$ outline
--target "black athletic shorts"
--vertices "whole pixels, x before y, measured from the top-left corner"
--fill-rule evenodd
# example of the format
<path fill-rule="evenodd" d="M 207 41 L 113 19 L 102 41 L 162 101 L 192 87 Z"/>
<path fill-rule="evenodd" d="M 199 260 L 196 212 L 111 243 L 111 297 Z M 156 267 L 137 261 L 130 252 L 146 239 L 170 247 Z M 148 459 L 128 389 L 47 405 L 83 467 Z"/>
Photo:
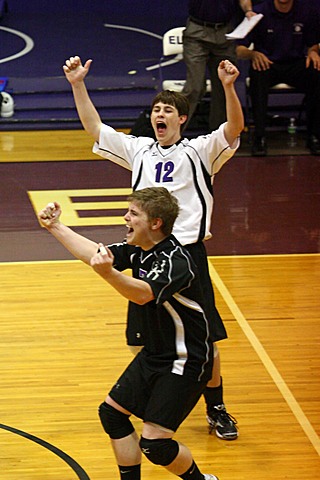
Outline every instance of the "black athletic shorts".
<path fill-rule="evenodd" d="M 110 397 L 121 406 L 145 422 L 150 422 L 171 430 L 175 431 L 196 405 L 204 390 L 207 382 L 199 382 L 189 377 L 175 374 L 168 371 L 150 369 L 144 353 L 140 352 L 129 365 L 113 387 L 109 393 Z"/>
<path fill-rule="evenodd" d="M 220 315 L 215 305 L 214 293 L 208 267 L 207 253 L 205 247 L 204 242 L 198 242 L 193 244 L 185 245 L 185 247 L 189 252 L 198 268 L 201 278 L 205 302 L 205 307 L 208 318 L 212 320 L 212 333 L 214 342 L 227 338 L 227 333 Z M 135 305 L 133 309 L 129 301 L 127 320 L 126 335 L 128 345 L 139 346 L 144 345 L 143 329 L 139 317 L 139 306 Z"/>

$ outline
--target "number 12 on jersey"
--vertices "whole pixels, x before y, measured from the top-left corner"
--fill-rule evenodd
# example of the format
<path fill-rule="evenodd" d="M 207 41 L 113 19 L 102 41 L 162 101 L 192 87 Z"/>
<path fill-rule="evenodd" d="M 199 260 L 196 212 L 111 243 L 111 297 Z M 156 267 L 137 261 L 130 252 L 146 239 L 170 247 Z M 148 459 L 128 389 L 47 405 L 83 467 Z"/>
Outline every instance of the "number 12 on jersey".
<path fill-rule="evenodd" d="M 172 182 L 173 180 L 172 174 L 174 169 L 174 163 L 171 161 L 169 161 L 164 163 L 160 162 L 155 165 L 156 174 L 155 179 L 156 183 L 165 182 Z"/>

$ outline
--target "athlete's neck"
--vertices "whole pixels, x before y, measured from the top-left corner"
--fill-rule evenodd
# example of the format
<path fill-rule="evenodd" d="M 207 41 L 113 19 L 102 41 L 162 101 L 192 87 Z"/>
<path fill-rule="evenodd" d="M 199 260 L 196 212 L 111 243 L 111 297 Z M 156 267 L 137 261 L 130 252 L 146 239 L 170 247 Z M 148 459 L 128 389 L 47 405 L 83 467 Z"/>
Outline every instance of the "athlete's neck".
<path fill-rule="evenodd" d="M 162 148 L 167 149 L 171 148 L 173 145 L 177 145 L 181 142 L 183 138 L 181 137 L 180 136 L 179 141 L 178 139 L 175 143 L 168 145 L 161 145 L 159 142 L 159 144 Z"/>

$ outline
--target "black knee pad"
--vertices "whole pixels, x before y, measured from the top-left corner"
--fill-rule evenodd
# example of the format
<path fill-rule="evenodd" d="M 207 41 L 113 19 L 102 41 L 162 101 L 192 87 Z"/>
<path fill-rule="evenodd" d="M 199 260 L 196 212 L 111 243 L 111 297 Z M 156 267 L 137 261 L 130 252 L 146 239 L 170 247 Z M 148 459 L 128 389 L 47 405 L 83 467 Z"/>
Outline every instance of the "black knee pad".
<path fill-rule="evenodd" d="M 171 439 L 156 439 L 152 440 L 141 437 L 140 442 L 140 448 L 143 454 L 153 463 L 157 465 L 166 466 L 173 462 L 178 454 L 179 450 L 179 445 L 175 440 Z"/>
<path fill-rule="evenodd" d="M 129 416 L 117 410 L 113 407 L 105 402 L 103 402 L 99 407 L 99 416 L 103 427 L 105 431 L 110 437 L 112 439 L 117 439 L 125 437 L 129 435 L 134 431 L 134 427 L 129 419 Z"/>

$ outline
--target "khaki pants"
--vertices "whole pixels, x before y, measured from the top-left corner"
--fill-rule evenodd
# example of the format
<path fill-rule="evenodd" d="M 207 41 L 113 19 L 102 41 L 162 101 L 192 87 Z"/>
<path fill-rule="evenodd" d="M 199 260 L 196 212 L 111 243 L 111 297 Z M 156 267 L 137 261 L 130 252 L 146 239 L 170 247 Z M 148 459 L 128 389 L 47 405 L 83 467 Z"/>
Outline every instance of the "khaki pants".
<path fill-rule="evenodd" d="M 235 45 L 233 41 L 226 40 L 225 34 L 232 31 L 232 26 L 228 24 L 215 27 L 206 27 L 198 25 L 189 19 L 183 35 L 183 56 L 187 71 L 186 78 L 186 83 L 183 92 L 188 98 L 190 103 L 189 120 L 190 120 L 196 108 L 198 103 L 202 98 L 205 92 L 206 84 L 207 68 L 211 84 L 211 96 L 209 126 L 211 131 L 217 129 L 226 119 L 225 95 L 222 85 L 218 77 L 217 70 L 220 61 L 227 59 L 234 63 L 236 62 Z"/>

